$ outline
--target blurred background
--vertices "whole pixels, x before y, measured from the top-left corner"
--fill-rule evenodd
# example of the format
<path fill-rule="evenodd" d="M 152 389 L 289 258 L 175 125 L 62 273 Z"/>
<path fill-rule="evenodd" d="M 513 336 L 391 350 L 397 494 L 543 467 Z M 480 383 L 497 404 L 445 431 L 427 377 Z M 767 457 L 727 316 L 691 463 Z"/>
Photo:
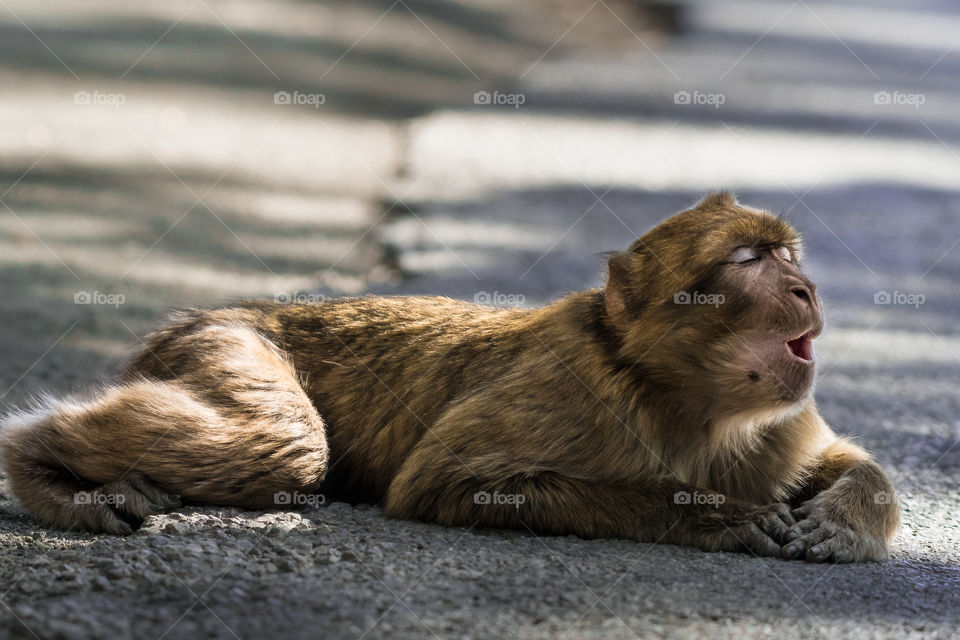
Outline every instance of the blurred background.
<path fill-rule="evenodd" d="M 958 532 L 943 500 L 957 502 L 960 359 L 960 120 L 960 8 L 945 0 L 739 0 L 719 2 L 647 2 L 640 0 L 355 0 L 351 1 L 181 0 L 131 3 L 125 0 L 0 0 L 0 404 L 19 403 L 38 390 L 73 391 L 112 371 L 118 359 L 173 306 L 218 304 L 246 297 L 304 300 L 368 293 L 434 293 L 492 304 L 535 306 L 601 281 L 604 251 L 622 249 L 651 226 L 715 188 L 731 188 L 745 202 L 784 214 L 807 238 L 807 270 L 819 284 L 828 309 L 828 332 L 820 341 L 819 401 L 828 420 L 876 451 L 912 502 L 900 548 L 957 560 L 942 531 Z"/>

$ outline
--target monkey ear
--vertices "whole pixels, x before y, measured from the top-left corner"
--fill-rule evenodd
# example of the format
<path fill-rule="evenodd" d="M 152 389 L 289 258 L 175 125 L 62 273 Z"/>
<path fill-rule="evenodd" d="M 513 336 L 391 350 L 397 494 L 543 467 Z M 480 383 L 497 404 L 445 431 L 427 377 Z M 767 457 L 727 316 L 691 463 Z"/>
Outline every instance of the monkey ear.
<path fill-rule="evenodd" d="M 606 310 L 609 317 L 614 320 L 624 317 L 633 304 L 635 293 L 633 289 L 633 273 L 631 267 L 631 253 L 626 251 L 619 251 L 609 253 L 608 266 L 608 275 L 604 295 Z"/>
<path fill-rule="evenodd" d="M 724 190 L 718 190 L 705 195 L 697 204 L 694 208 L 712 209 L 729 207 L 737 204 L 736 196 L 728 191 Z"/>

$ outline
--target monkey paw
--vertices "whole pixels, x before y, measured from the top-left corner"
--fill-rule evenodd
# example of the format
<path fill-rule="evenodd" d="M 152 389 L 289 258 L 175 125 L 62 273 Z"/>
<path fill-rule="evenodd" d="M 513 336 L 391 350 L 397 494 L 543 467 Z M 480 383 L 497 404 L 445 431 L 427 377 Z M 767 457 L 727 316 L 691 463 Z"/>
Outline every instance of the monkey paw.
<path fill-rule="evenodd" d="M 859 532 L 832 519 L 825 508 L 816 500 L 811 500 L 791 512 L 798 520 L 787 532 L 787 542 L 780 554 L 783 558 L 794 559 L 802 558 L 812 562 L 829 562 L 841 563 L 884 560 L 888 556 L 886 546 L 871 535 Z"/>
<path fill-rule="evenodd" d="M 158 486 L 141 474 L 130 473 L 120 480 L 108 483 L 88 492 L 77 492 L 74 501 L 74 513 L 77 526 L 85 530 L 123 535 L 129 534 L 139 527 L 147 516 L 159 513 L 182 506 L 178 495 L 164 493 Z"/>
<path fill-rule="evenodd" d="M 786 542 L 790 527 L 796 523 L 788 505 L 777 503 L 750 510 L 746 515 L 744 522 L 728 529 L 734 540 L 736 546 L 742 548 L 758 556 L 776 557 L 780 555 L 782 545 Z"/>

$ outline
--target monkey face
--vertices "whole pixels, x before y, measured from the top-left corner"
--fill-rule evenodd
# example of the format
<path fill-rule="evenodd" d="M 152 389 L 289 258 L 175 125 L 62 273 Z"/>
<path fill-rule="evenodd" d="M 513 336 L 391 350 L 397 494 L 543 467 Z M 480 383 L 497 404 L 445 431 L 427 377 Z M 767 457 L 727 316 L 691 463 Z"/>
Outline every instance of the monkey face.
<path fill-rule="evenodd" d="M 709 362 L 713 378 L 725 388 L 734 391 L 738 401 L 768 406 L 781 403 L 792 404 L 806 398 L 812 389 L 814 378 L 814 361 L 813 342 L 823 330 L 822 305 L 814 285 L 799 269 L 793 247 L 784 244 L 764 242 L 770 238 L 757 238 L 750 244 L 736 247 L 711 273 L 704 286 L 715 291 L 731 304 L 714 318 L 713 326 L 718 335 L 716 345 L 722 359 Z M 710 318 L 699 318 L 700 322 L 711 323 Z"/>
<path fill-rule="evenodd" d="M 608 316 L 624 337 L 622 353 L 662 389 L 680 388 L 685 398 L 698 397 L 714 412 L 741 412 L 745 410 L 789 410 L 809 397 L 814 381 L 813 341 L 823 329 L 822 306 L 814 284 L 800 271 L 801 245 L 796 231 L 784 220 L 769 213 L 740 205 L 727 193 L 711 194 L 693 208 L 671 217 L 634 242 L 628 251 L 611 256 L 605 298 Z"/>

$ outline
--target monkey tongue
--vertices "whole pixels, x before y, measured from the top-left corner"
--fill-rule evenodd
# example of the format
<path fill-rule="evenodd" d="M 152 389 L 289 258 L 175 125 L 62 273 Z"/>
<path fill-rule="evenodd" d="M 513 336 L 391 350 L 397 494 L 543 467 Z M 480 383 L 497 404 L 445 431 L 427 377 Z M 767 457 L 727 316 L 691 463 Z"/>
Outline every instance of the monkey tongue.
<path fill-rule="evenodd" d="M 808 362 L 813 360 L 812 338 L 809 332 L 797 338 L 786 343 L 791 353 L 798 358 Z"/>

